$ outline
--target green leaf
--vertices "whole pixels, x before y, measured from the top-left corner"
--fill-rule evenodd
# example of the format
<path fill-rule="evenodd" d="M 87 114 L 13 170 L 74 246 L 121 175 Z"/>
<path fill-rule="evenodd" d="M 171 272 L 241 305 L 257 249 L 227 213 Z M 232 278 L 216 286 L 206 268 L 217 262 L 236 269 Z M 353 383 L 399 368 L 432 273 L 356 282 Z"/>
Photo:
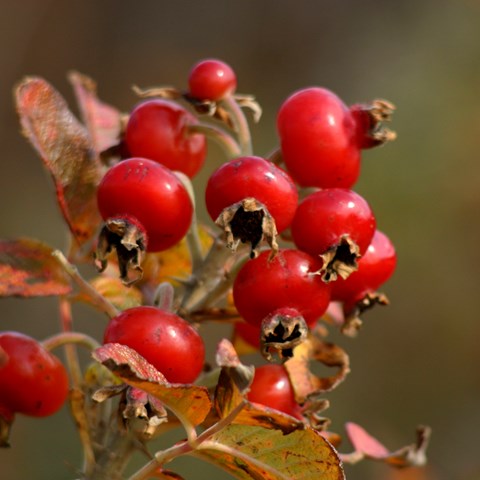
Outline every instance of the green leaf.
<path fill-rule="evenodd" d="M 12 240 L 0 240 L 0 296 L 18 296 L 27 297 L 61 295 L 68 294 L 71 290 L 69 279 L 61 266 L 52 255 L 53 249 L 40 241 L 24 238 Z"/>
<path fill-rule="evenodd" d="M 124 345 L 110 343 L 99 348 L 92 353 L 93 357 L 104 365 L 123 381 L 129 385 L 145 391 L 159 400 L 178 417 L 184 419 L 194 426 L 201 424 L 211 410 L 211 403 L 207 388 L 191 385 L 171 384 L 167 382 L 164 376 L 134 350 Z"/>
<path fill-rule="evenodd" d="M 24 134 L 35 148 L 54 180 L 58 202 L 62 213 L 72 233 L 80 245 L 89 240 L 95 235 L 101 221 L 96 204 L 96 188 L 101 177 L 101 167 L 85 127 L 74 117 L 62 96 L 46 81 L 37 77 L 26 77 L 15 89 L 16 106 Z"/>
<path fill-rule="evenodd" d="M 281 431 L 245 425 L 231 424 L 201 444 L 192 455 L 214 463 L 239 479 L 272 480 L 340 480 L 345 478 L 339 457 L 334 449 L 319 433 L 307 427 L 302 430 L 297 430 L 285 435 Z"/>

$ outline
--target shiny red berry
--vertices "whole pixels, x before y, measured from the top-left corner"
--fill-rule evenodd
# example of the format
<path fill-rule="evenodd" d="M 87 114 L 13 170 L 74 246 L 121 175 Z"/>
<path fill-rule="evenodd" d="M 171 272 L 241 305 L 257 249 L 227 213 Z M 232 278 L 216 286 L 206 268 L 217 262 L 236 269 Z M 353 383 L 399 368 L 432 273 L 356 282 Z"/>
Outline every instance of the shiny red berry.
<path fill-rule="evenodd" d="M 283 366 L 270 364 L 257 367 L 255 370 L 254 378 L 247 395 L 247 399 L 252 402 L 257 403 L 282 412 L 300 419 L 300 408 L 295 400 L 294 393 L 287 371 Z"/>
<path fill-rule="evenodd" d="M 180 171 L 192 178 L 199 171 L 203 164 L 206 156 L 206 141 L 203 134 L 188 132 L 188 127 L 197 124 L 198 120 L 190 113 L 178 104 L 168 100 L 156 99 L 145 101 L 137 105 L 131 113 L 127 125 L 125 133 L 125 140 L 127 148 L 131 156 L 147 158 L 160 163 L 170 169 Z"/>
<path fill-rule="evenodd" d="M 365 253 L 358 261 L 358 270 L 354 272 L 345 280 L 340 278 L 332 284 L 332 300 L 354 303 L 360 300 L 368 293 L 373 293 L 384 283 L 389 279 L 395 270 L 397 259 L 396 252 L 393 244 L 390 240 L 383 232 L 376 230 L 371 242 Z"/>
<path fill-rule="evenodd" d="M 189 89 L 189 93 L 194 99 L 217 101 L 222 99 L 231 94 L 235 91 L 237 85 L 237 81 L 235 73 L 229 65 L 222 61 L 215 59 L 205 59 L 195 64 L 191 69 L 188 80 Z"/>
<path fill-rule="evenodd" d="M 43 348 L 41 344 L 32 338 L 17 332 L 0 332 L 0 346 L 8 357 L 6 364 L 0 368 L 0 404 L 6 412 L 19 413 L 37 417 L 48 416 L 58 411 L 63 405 L 67 398 L 69 389 L 68 375 L 61 361 L 55 356 Z"/>
<path fill-rule="evenodd" d="M 356 269 L 356 259 L 365 253 L 375 232 L 376 221 L 372 211 L 366 200 L 358 194 L 350 190 L 344 189 L 331 188 L 318 191 L 307 196 L 298 207 L 291 228 L 292 237 L 297 247 L 313 256 L 323 255 L 327 270 L 327 278 L 323 278 L 328 282 L 333 273 L 337 273 L 342 276 L 345 269 L 350 269 L 348 273 Z"/>
<path fill-rule="evenodd" d="M 289 175 L 274 164 L 260 157 L 248 156 L 234 159 L 220 166 L 210 177 L 208 181 L 205 194 L 207 210 L 211 217 L 215 221 L 223 209 L 248 197 L 254 198 L 263 204 L 275 221 L 276 227 L 279 233 L 286 229 L 291 223 L 297 206 L 298 194 L 295 186 Z"/>
<path fill-rule="evenodd" d="M 193 208 L 188 192 L 175 174 L 162 165 L 151 160 L 140 158 L 131 158 L 120 162 L 108 170 L 98 186 L 97 195 L 98 208 L 104 220 L 112 218 L 126 218 L 134 223 L 139 223 L 146 233 L 147 237 L 147 250 L 152 252 L 164 250 L 174 245 L 185 236 L 192 220 Z"/>
<path fill-rule="evenodd" d="M 284 307 L 295 309 L 301 314 L 308 325 L 312 326 L 327 309 L 330 299 L 330 286 L 324 283 L 318 275 L 313 274 L 323 266 L 321 260 L 298 250 L 286 249 L 280 251 L 273 260 L 269 260 L 269 252 L 265 251 L 256 258 L 247 262 L 238 273 L 233 286 L 233 294 L 235 306 L 246 322 L 259 327 L 264 319 L 274 311 Z"/>
<path fill-rule="evenodd" d="M 357 129 L 354 117 L 348 108 L 336 94 L 324 88 L 312 87 L 297 91 L 284 101 L 279 110 L 277 120 L 277 127 L 280 138 L 282 155 L 288 171 L 301 186 L 323 188 L 336 187 L 351 188 L 359 177 L 361 156 L 360 149 L 357 139 Z"/>
<path fill-rule="evenodd" d="M 110 321 L 104 335 L 104 343 L 117 343 L 125 345 L 135 350 L 164 375 L 169 382 L 186 384 L 194 382 L 202 370 L 204 365 L 205 351 L 203 340 L 196 330 L 185 320 L 173 313 L 149 306 L 140 306 L 125 310 Z"/>

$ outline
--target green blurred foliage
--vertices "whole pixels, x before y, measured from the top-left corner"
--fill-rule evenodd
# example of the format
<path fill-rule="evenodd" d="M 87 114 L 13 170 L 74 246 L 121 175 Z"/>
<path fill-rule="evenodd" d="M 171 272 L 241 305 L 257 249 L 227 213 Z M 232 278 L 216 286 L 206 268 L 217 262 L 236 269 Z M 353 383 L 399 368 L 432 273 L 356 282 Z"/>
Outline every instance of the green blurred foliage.
<path fill-rule="evenodd" d="M 261 122 L 252 128 L 257 155 L 266 154 L 276 146 L 275 115 L 281 101 L 295 89 L 318 84 L 335 90 L 348 104 L 383 96 L 398 106 L 393 125 L 399 140 L 375 151 L 365 151 L 362 176 L 357 188 L 370 202 L 377 215 L 378 225 L 395 241 L 399 256 L 398 271 L 386 287 L 392 306 L 369 313 L 360 336 L 354 340 L 333 336 L 351 354 L 352 374 L 340 388 L 328 396 L 333 406 L 325 413 L 333 419 L 332 429 L 342 434 L 344 420 L 357 421 L 392 449 L 413 441 L 416 424 L 425 423 L 433 427 L 428 480 L 480 479 L 477 434 L 480 423 L 480 396 L 477 298 L 479 279 L 480 134 L 480 2 L 474 0 L 374 1 L 244 0 L 240 2 L 207 1 L 96 1 L 24 0 L 15 3 L 1 0 L 0 33 L 1 96 L 0 135 L 3 153 L 0 181 L 0 237 L 31 236 L 63 248 L 66 234 L 53 194 L 52 184 L 32 149 L 21 137 L 11 95 L 12 86 L 25 74 L 43 75 L 74 103 L 64 74 L 74 68 L 98 80 L 100 97 L 127 112 L 136 101 L 130 87 L 169 84 L 184 88 L 189 68 L 198 59 L 217 56 L 231 64 L 238 74 L 240 92 L 255 94 L 266 112 Z M 4 480 L 44 480 L 76 478 L 81 455 L 73 424 L 66 409 L 52 418 L 40 420 L 19 417 L 11 437 L 13 449 L 0 451 L 0 477 Z M 16 329 L 42 338 L 56 331 L 58 324 L 55 300 L 1 300 L 1 330 Z M 347 478 L 359 480 L 385 480 L 391 476 L 387 467 L 367 463 L 347 468 Z M 189 460 L 172 465 L 187 478 L 228 479 L 222 472 Z M 105 319 L 86 308 L 78 308 L 76 326 L 100 337 Z M 214 145 L 208 166 L 195 182 L 199 193 L 209 173 L 224 159 Z"/>

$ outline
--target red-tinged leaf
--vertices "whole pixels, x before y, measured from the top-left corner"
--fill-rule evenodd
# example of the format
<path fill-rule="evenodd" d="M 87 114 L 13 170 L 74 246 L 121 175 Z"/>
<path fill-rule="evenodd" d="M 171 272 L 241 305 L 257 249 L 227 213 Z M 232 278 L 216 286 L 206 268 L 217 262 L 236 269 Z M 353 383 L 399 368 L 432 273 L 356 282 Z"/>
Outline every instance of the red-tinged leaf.
<path fill-rule="evenodd" d="M 182 417 L 195 426 L 203 422 L 211 409 L 211 403 L 207 388 L 191 385 L 170 384 L 166 381 L 165 377 L 133 349 L 123 345 L 111 343 L 103 346 L 93 352 L 93 357 L 109 369 L 122 380 L 129 385 L 143 390 L 159 400 L 178 417 Z"/>
<path fill-rule="evenodd" d="M 430 427 L 422 426 L 418 427 L 416 442 L 391 452 L 386 447 L 373 437 L 362 427 L 354 423 L 350 422 L 345 425 L 347 434 L 354 448 L 354 453 L 341 455 L 343 459 L 348 462 L 355 463 L 365 457 L 374 460 L 378 460 L 396 467 L 413 467 L 424 466 L 426 463 L 426 451 L 428 447 L 431 431 Z"/>
<path fill-rule="evenodd" d="M 36 240 L 22 238 L 14 240 L 0 240 L 0 296 L 19 296 L 26 297 L 60 295 L 68 294 L 71 290 L 69 279 L 63 269 L 52 255 L 53 250 L 48 246 Z"/>
<path fill-rule="evenodd" d="M 297 430 L 285 435 L 281 431 L 246 425 L 231 424 L 226 427 L 201 444 L 193 454 L 197 457 L 207 460 L 224 469 L 238 479 L 252 480 L 340 480 L 345 478 L 341 462 L 334 448 L 319 434 L 308 427 L 302 430 Z"/>
<path fill-rule="evenodd" d="M 95 81 L 89 77 L 78 72 L 71 72 L 68 76 L 69 80 L 73 87 L 81 113 L 83 121 L 87 127 L 90 137 L 95 149 L 98 154 L 114 146 L 118 145 L 120 141 L 122 120 L 120 111 L 113 107 L 99 100 L 97 96 L 97 86 Z"/>
<path fill-rule="evenodd" d="M 333 389 L 345 379 L 346 375 L 350 372 L 349 363 L 349 357 L 345 351 L 332 343 L 324 342 L 314 335 L 310 335 L 308 339 L 294 349 L 294 356 L 285 363 L 285 367 L 289 374 L 294 389 L 297 402 L 303 404 L 309 396 L 313 397 Z M 332 376 L 326 377 L 321 377 L 317 376 L 311 372 L 309 366 L 311 361 L 317 361 L 329 367 L 334 367 L 338 368 L 338 372 Z"/>
<path fill-rule="evenodd" d="M 377 459 L 386 457 L 389 453 L 388 449 L 376 439 L 368 433 L 360 426 L 352 422 L 348 422 L 345 426 L 346 432 L 355 450 L 364 454 L 369 457 Z"/>
<path fill-rule="evenodd" d="M 63 215 L 72 233 L 80 245 L 92 238 L 96 231 L 101 220 L 96 205 L 96 187 L 101 177 L 101 167 L 85 128 L 81 125 L 71 112 L 62 96 L 45 80 L 35 77 L 27 77 L 16 87 L 15 96 L 17 109 L 24 134 L 37 151 L 54 180 L 57 194 L 57 199 Z"/>

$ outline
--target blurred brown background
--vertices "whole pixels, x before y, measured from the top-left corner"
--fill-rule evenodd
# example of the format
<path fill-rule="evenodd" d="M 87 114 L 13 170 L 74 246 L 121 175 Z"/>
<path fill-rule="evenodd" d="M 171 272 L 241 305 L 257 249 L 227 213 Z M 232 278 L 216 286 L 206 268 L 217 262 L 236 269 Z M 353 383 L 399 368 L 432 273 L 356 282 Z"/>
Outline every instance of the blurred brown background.
<path fill-rule="evenodd" d="M 342 433 L 345 420 L 357 421 L 392 449 L 413 441 L 416 424 L 425 423 L 433 427 L 429 469 L 420 476 L 411 471 L 399 477 L 384 466 L 367 462 L 347 469 L 347 478 L 355 480 L 407 479 L 480 480 L 480 320 L 478 316 L 480 249 L 480 3 L 476 0 L 376 0 L 310 1 L 306 0 L 180 1 L 116 1 L 0 0 L 0 143 L 2 150 L 0 185 L 0 237 L 33 236 L 62 248 L 65 231 L 54 199 L 52 185 L 34 152 L 20 135 L 11 95 L 12 86 L 25 74 L 45 76 L 74 104 L 65 73 L 74 68 L 98 80 L 100 97 L 126 111 L 136 102 L 130 87 L 169 84 L 184 88 L 191 64 L 204 57 L 218 57 L 230 63 L 238 73 L 239 92 L 255 94 L 265 110 L 261 123 L 253 128 L 256 154 L 265 154 L 277 144 L 274 119 L 281 101 L 295 89 L 313 84 L 333 89 L 349 104 L 382 96 L 397 104 L 393 125 L 399 140 L 378 150 L 365 152 L 362 175 L 357 190 L 369 200 L 376 213 L 379 227 L 390 235 L 398 248 L 399 262 L 397 273 L 385 288 L 392 306 L 367 315 L 365 326 L 357 340 L 333 336 L 351 355 L 352 375 L 329 397 L 333 406 L 326 413 L 333 421 L 332 429 Z M 11 437 L 12 449 L 0 451 L 0 479 L 5 480 L 57 480 L 78 478 L 75 468 L 80 464 L 79 443 L 66 408 L 56 416 L 41 420 L 19 417 Z M 42 338 L 55 332 L 58 325 L 55 300 L 0 300 L 0 330 L 15 329 Z M 188 478 L 226 479 L 231 477 L 212 467 L 188 460 L 178 461 L 171 467 Z M 100 336 L 105 321 L 91 310 L 78 308 L 77 327 Z M 212 147 L 212 160 L 196 183 L 198 189 L 223 157 Z"/>

